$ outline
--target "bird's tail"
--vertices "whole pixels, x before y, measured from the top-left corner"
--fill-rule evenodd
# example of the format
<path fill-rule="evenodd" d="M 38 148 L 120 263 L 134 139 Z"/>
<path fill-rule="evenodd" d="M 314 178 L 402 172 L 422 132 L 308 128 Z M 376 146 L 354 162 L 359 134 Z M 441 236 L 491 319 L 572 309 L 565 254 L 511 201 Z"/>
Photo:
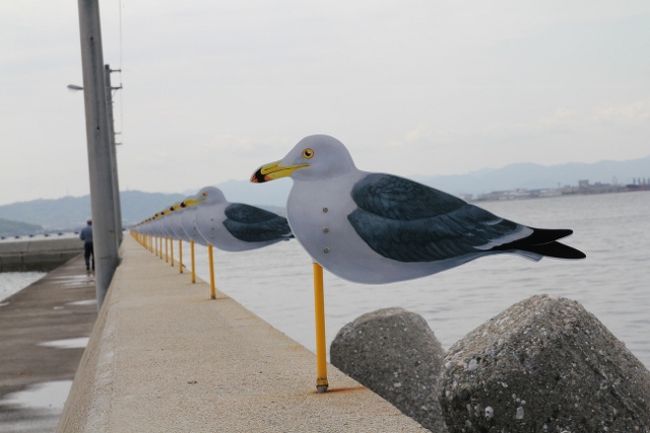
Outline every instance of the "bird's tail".
<path fill-rule="evenodd" d="M 571 259 L 582 259 L 586 257 L 585 253 L 572 247 L 556 241 L 539 245 L 531 245 L 518 248 L 521 250 L 535 253 L 544 256 Z"/>
<path fill-rule="evenodd" d="M 573 233 L 571 229 L 541 229 L 533 228 L 533 233 L 527 237 L 505 244 L 492 248 L 495 250 L 513 250 L 536 254 L 542 256 L 570 259 L 582 259 L 587 256 L 581 251 L 557 241 L 559 239 L 567 236 Z"/>

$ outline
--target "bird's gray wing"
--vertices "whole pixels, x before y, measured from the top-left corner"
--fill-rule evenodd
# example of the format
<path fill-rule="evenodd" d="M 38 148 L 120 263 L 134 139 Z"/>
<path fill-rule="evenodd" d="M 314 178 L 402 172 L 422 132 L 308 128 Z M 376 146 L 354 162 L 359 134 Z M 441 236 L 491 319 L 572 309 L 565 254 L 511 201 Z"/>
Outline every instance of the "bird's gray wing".
<path fill-rule="evenodd" d="M 247 242 L 261 242 L 285 239 L 292 237 L 290 228 L 285 218 L 274 213 L 249 205 L 237 203 L 233 203 L 225 208 L 225 214 L 226 218 L 223 223 L 227 230 L 237 239 Z"/>
<path fill-rule="evenodd" d="M 491 244 L 498 245 L 517 237 L 517 233 L 527 228 L 514 222 L 506 220 L 451 195 L 410 180 L 391 175 L 377 173 L 366 176 L 356 183 L 351 192 L 352 197 L 358 208 L 348 215 L 348 220 L 362 239 L 377 253 L 388 258 L 404 262 L 426 262 L 447 259 L 474 253 L 484 252 L 491 248 Z"/>

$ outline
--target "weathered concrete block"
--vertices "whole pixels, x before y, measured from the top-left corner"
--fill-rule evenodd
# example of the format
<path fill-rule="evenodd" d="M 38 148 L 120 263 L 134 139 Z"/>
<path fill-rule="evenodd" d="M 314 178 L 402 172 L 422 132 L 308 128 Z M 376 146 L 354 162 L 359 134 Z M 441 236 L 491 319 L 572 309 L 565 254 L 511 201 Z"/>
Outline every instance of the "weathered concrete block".
<path fill-rule="evenodd" d="M 332 364 L 384 398 L 407 415 L 411 417 L 430 430 L 437 433 L 446 432 L 438 399 L 439 392 L 438 385 L 444 351 L 424 319 L 418 315 L 400 308 L 387 308 L 365 314 L 343 327 L 338 333 L 331 345 L 330 356 Z"/>
<path fill-rule="evenodd" d="M 598 320 L 578 303 L 565 298 L 553 298 L 545 295 L 531 297 L 512 306 L 470 333 L 452 347 L 445 358 L 445 370 L 442 377 L 440 400 L 450 432 L 513 433 L 523 432 L 618 433 L 650 432 L 650 372 Z"/>

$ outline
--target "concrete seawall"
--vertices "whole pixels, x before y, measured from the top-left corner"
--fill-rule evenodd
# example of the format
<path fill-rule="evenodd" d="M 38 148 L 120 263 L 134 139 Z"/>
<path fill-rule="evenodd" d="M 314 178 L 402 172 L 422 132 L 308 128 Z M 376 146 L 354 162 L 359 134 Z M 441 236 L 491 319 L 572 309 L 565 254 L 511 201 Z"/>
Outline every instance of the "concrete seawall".
<path fill-rule="evenodd" d="M 75 256 L 81 253 L 83 249 L 83 244 L 78 238 L 50 238 L 36 240 L 32 239 L 0 242 L 0 272 L 31 271 L 49 271 L 59 266 Z"/>
<path fill-rule="evenodd" d="M 331 393 L 315 394 L 315 358 L 313 354 L 223 294 L 213 301 L 209 300 L 209 287 L 204 283 L 191 284 L 189 275 L 179 273 L 147 251 L 127 236 L 123 244 L 123 261 L 118 269 L 84 354 L 58 428 L 59 432 L 222 432 L 289 432 L 298 431 L 321 432 L 351 431 L 358 432 L 422 432 L 426 430 L 385 401 L 330 365 L 329 372 Z M 263 284 L 252 277 L 249 284 Z M 307 280 L 305 290 L 312 290 Z"/>

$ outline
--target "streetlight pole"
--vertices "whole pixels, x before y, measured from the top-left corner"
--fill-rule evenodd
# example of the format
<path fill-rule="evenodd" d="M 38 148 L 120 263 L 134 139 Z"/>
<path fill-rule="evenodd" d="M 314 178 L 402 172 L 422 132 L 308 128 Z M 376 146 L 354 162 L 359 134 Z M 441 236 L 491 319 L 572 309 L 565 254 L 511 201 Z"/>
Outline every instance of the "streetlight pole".
<path fill-rule="evenodd" d="M 113 189 L 111 155 L 111 146 L 108 133 L 107 101 L 104 76 L 101 31 L 98 0 L 78 0 L 84 96 L 91 205 L 93 224 L 93 238 L 96 272 L 96 296 L 99 309 L 102 304 L 118 262 L 118 252 L 116 238 L 115 209 L 115 200 Z"/>
<path fill-rule="evenodd" d="M 121 86 L 117 87 L 112 87 L 111 80 L 111 73 L 114 71 L 110 69 L 110 65 L 106 64 L 104 68 L 105 90 L 107 101 L 108 131 L 110 152 L 112 171 L 112 185 L 115 202 L 114 213 L 117 246 L 118 248 L 122 240 L 122 226 L 121 203 L 119 189 L 119 183 L 117 166 L 116 143 L 114 127 L 113 104 L 112 94 L 113 90 L 121 89 Z"/>

